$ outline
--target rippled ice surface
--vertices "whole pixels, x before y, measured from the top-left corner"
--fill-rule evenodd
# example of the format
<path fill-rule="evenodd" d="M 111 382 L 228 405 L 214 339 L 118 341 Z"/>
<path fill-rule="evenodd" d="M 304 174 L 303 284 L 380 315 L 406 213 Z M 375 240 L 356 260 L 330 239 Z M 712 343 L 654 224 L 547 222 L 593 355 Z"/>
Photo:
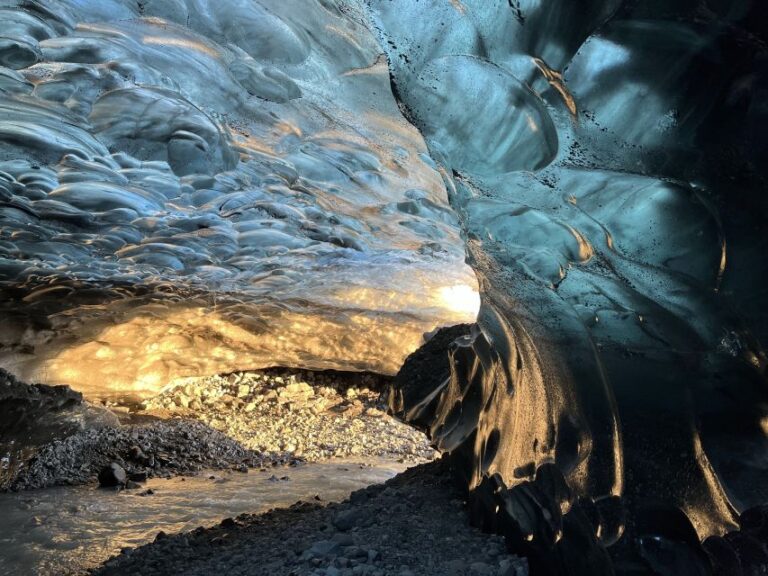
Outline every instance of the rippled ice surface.
<path fill-rule="evenodd" d="M 457 218 L 449 208 L 446 191 L 420 133 L 404 120 L 389 87 L 389 67 L 359 5 L 344 2 L 222 1 L 135 2 L 131 0 L 0 3 L 0 315 L 0 364 L 26 380 L 69 385 L 90 395 L 151 394 L 172 379 L 278 365 L 396 372 L 403 358 L 436 326 L 475 320 L 479 302 L 474 276 L 465 262 Z"/>
<path fill-rule="evenodd" d="M 57 488 L 19 494 L 0 494 L 0 573 L 8 576 L 59 574 L 98 565 L 125 547 L 135 547 L 152 541 L 159 530 L 171 533 L 186 531 L 243 513 L 259 513 L 319 495 L 324 502 L 343 500 L 354 490 L 387 480 L 403 470 L 406 466 L 389 461 L 373 460 L 370 467 L 351 462 L 341 462 L 310 464 L 294 468 L 280 468 L 246 474 L 220 472 L 204 473 L 196 477 L 149 480 L 141 490 L 117 492 L 91 487 Z M 137 495 L 146 488 L 153 488 L 155 495 L 143 497 Z M 269 479 L 273 474 L 278 477 L 288 476 L 291 480 L 275 481 Z"/>
<path fill-rule="evenodd" d="M 99 392 L 149 392 L 174 377 L 249 369 L 271 364 L 392 372 L 429 326 L 475 316 L 477 299 L 459 238 L 459 221 L 483 295 L 478 331 L 454 350 L 451 380 L 425 403 L 441 450 L 470 454 L 469 488 L 479 495 L 473 511 L 483 523 L 522 527 L 514 538 L 545 574 L 572 573 L 583 557 L 596 559 L 582 574 L 610 574 L 605 548 L 661 538 L 693 544 L 737 530 L 742 513 L 768 500 L 768 293 L 766 155 L 768 75 L 762 1 L 574 0 L 252 0 L 11 2 L 0 52 L 0 137 L 9 142 L 0 155 L 0 266 L 1 363 L 21 375 Z"/>

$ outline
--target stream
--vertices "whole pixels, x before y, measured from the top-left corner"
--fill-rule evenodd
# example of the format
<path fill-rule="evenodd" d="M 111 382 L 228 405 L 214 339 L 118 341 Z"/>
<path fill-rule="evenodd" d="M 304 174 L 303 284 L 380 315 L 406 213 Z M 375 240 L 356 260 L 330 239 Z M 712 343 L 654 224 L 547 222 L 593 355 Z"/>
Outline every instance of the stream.
<path fill-rule="evenodd" d="M 81 573 L 100 564 L 126 547 L 135 547 L 151 542 L 159 531 L 175 533 L 215 524 L 225 517 L 233 517 L 243 513 L 259 513 L 319 496 L 323 502 L 343 500 L 357 489 L 385 481 L 405 469 L 406 465 L 389 460 L 337 461 L 243 473 L 226 471 L 209 471 L 194 477 L 150 480 L 139 489 L 119 492 L 91 486 L 61 487 L 18 493 L 0 494 L 0 573 L 6 576 L 49 575 Z M 152 489 L 153 495 L 140 496 L 146 489 Z"/>

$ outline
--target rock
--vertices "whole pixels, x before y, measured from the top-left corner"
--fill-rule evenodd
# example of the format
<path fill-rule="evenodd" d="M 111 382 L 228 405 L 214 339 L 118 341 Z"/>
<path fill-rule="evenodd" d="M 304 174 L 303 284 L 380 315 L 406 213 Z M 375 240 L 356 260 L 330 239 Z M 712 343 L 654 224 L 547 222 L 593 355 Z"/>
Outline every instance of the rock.
<path fill-rule="evenodd" d="M 528 576 L 528 572 L 527 561 L 523 559 L 516 559 L 505 559 L 500 562 L 500 566 L 498 572 L 499 576 Z"/>
<path fill-rule="evenodd" d="M 331 540 L 322 540 L 314 543 L 304 554 L 307 558 L 329 557 L 338 555 L 343 547 L 339 543 Z"/>
<path fill-rule="evenodd" d="M 344 549 L 344 553 L 345 557 L 359 561 L 368 558 L 368 551 L 361 547 L 352 545 L 354 546 L 349 546 Z"/>
<path fill-rule="evenodd" d="M 290 383 L 280 390 L 279 395 L 282 397 L 291 399 L 295 401 L 300 400 L 306 400 L 314 395 L 314 392 L 311 386 L 303 382 L 297 383 Z"/>
<path fill-rule="evenodd" d="M 142 462 L 146 460 L 146 456 L 140 447 L 136 445 L 131 447 L 129 452 L 130 458 L 133 460 Z"/>
<path fill-rule="evenodd" d="M 460 559 L 456 559 L 451 561 L 446 564 L 446 576 L 458 576 L 464 574 L 466 567 L 466 565 L 464 561 Z"/>
<path fill-rule="evenodd" d="M 332 540 L 338 543 L 342 546 L 353 546 L 354 542 L 353 538 L 348 534 L 340 532 L 333 535 Z"/>
<path fill-rule="evenodd" d="M 99 483 L 101 487 L 110 487 L 125 486 L 127 479 L 126 471 L 118 464 L 113 462 L 101 469 L 98 475 Z"/>
<path fill-rule="evenodd" d="M 238 398 L 242 398 L 246 397 L 250 394 L 251 390 L 250 386 L 246 384 L 242 384 L 238 386 L 237 396 Z"/>
<path fill-rule="evenodd" d="M 354 418 L 358 416 L 363 413 L 364 408 L 361 403 L 356 402 L 354 403 L 348 404 L 342 407 L 345 417 L 350 418 Z"/>
<path fill-rule="evenodd" d="M 363 503 L 368 499 L 369 495 L 368 491 L 365 489 L 360 489 L 353 492 L 350 496 L 350 502 L 357 505 Z"/>
<path fill-rule="evenodd" d="M 264 460 L 264 454 L 247 449 L 234 440 L 202 423 L 176 419 L 152 421 L 146 424 L 117 427 L 103 427 L 84 430 L 43 448 L 29 465 L 22 468 L 14 483 L 17 489 L 39 488 L 60 484 L 73 485 L 91 483 L 106 463 L 113 462 L 125 470 L 127 479 L 141 483 L 148 478 L 193 473 L 203 469 L 230 469 L 249 462 L 258 467 Z"/>
<path fill-rule="evenodd" d="M 347 531 L 356 525 L 359 519 L 360 510 L 354 508 L 348 510 L 342 511 L 337 514 L 332 521 L 334 526 L 341 531 Z"/>
<path fill-rule="evenodd" d="M 491 566 L 483 562 L 475 562 L 470 565 L 470 574 L 480 576 L 487 576 L 491 574 L 492 570 Z"/>

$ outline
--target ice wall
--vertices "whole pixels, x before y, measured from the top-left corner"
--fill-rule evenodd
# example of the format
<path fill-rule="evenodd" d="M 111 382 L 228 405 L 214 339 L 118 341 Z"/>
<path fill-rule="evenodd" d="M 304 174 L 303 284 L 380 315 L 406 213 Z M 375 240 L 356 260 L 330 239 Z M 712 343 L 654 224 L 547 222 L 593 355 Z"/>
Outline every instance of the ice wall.
<path fill-rule="evenodd" d="M 126 0 L 4 0 L 0 8 L 0 364 L 27 380 L 69 385 L 91 396 L 145 395 L 180 377 L 275 365 L 368 370 L 395 373 L 405 356 L 436 326 L 475 319 L 478 303 L 476 280 L 466 263 L 457 220 L 448 206 L 445 188 L 418 131 L 404 120 L 391 93 L 387 63 L 361 9 L 344 3 L 295 0 L 164 0 L 137 2 Z"/>
<path fill-rule="evenodd" d="M 395 90 L 410 120 L 421 130 L 441 170 L 468 237 L 469 259 L 481 282 L 480 330 L 455 342 L 451 354 L 451 377 L 430 395 L 403 389 L 394 407 L 415 423 L 429 422 L 433 439 L 460 459 L 477 523 L 506 534 L 515 550 L 529 556 L 535 574 L 756 574 L 767 568 L 768 466 L 768 388 L 765 377 L 766 307 L 766 130 L 766 14 L 759 2 L 664 2 L 496 0 L 370 0 L 369 5 L 389 58 Z"/>

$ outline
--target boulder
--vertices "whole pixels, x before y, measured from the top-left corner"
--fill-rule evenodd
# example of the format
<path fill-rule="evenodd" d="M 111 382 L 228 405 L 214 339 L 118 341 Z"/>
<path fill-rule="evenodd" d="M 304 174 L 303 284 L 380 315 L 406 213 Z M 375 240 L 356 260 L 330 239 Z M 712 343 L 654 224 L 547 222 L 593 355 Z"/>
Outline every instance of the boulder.
<path fill-rule="evenodd" d="M 98 476 L 99 484 L 102 487 L 116 487 L 125 486 L 127 479 L 127 475 L 124 469 L 120 465 L 115 462 L 113 462 L 101 469 Z"/>

